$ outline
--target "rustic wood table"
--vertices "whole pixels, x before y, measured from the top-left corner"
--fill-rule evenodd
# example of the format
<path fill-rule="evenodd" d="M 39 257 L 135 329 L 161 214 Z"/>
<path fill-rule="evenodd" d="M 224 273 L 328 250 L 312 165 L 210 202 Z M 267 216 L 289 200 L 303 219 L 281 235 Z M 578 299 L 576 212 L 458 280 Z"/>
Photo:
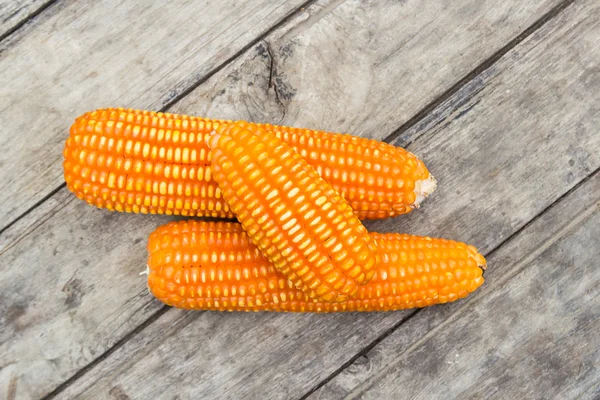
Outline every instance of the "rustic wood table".
<path fill-rule="evenodd" d="M 600 398 L 600 0 L 408 0 L 398 1 L 256 0 L 152 1 L 0 0 L 0 399 L 41 398 L 122 399 L 309 399 Z M 145 266 L 148 233 L 174 217 L 114 213 L 90 207 L 71 195 L 62 178 L 62 148 L 74 117 L 92 109 L 121 106 L 231 119 L 242 119 L 352 133 L 407 147 L 424 160 L 441 185 L 419 211 L 393 219 L 366 223 L 371 230 L 404 232 L 449 238 L 475 244 L 489 260 L 485 284 L 469 298 L 452 304 L 389 313 L 297 314 L 190 312 L 165 307 L 148 294 L 141 272 Z"/>

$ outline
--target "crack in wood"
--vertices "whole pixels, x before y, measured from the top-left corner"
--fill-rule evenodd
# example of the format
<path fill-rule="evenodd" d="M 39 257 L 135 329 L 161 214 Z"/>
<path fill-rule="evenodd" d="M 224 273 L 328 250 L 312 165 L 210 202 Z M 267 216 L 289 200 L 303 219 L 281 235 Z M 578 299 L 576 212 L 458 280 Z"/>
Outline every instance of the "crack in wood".
<path fill-rule="evenodd" d="M 390 142 L 421 121 L 437 107 L 460 89 L 494 64 L 509 51 L 540 28 L 574 2 L 574 0 L 569 0 L 560 4 L 528 28 L 524 32 L 477 67 L 470 73 L 424 108 L 413 117 L 387 137 L 385 141 Z M 80 370 L 71 378 L 64 382 L 45 398 L 51 398 L 57 395 L 69 385 L 125 344 L 129 339 L 149 326 L 161 315 L 168 311 L 166 305 L 137 327 L 104 353 Z M 296 10 L 222 64 L 177 96 L 162 109 L 166 110 L 174 105 L 215 74 L 265 37 L 276 28 L 286 22 L 297 10 Z M 412 314 L 398 322 L 390 330 L 385 332 L 360 351 L 350 360 L 304 395 L 302 400 L 315 392 L 332 379 L 354 361 L 367 352 L 405 323 L 417 314 L 419 309 Z M 276 67 L 270 44 L 265 40 L 267 51 L 270 58 L 269 87 L 273 86 L 277 100 L 283 108 L 285 113 L 285 107 L 279 96 L 277 85 L 274 79 Z M 584 182 L 582 181 L 568 192 L 534 217 L 525 226 L 514 233 L 487 254 L 491 254 L 520 233 L 523 229 L 542 215 L 549 209 L 560 202 L 568 194 Z M 64 184 L 57 188 L 0 231 L 0 235 L 48 199 L 65 186 Z M 588 175 L 584 181 L 599 171 L 597 170 Z M 307 6 L 315 1 L 307 1 Z"/>
<path fill-rule="evenodd" d="M 8 385 L 6 396 L 6 400 L 15 400 L 16 398 L 17 391 L 18 377 L 17 375 L 12 375 Z"/>
<path fill-rule="evenodd" d="M 570 6 L 576 1 L 574 0 L 566 0 L 554 7 L 512 40 L 485 60 L 447 90 L 424 107 L 412 117 L 382 140 L 388 143 L 394 141 L 411 128 L 423 120 L 433 111 L 444 102 L 466 85 L 492 66 L 510 51 Z M 411 141 L 405 145 L 410 145 Z"/>
<path fill-rule="evenodd" d="M 282 110 L 282 115 L 281 120 L 283 121 L 286 115 L 287 109 L 286 105 L 282 101 L 279 93 L 279 89 L 275 79 L 273 79 L 274 75 L 276 72 L 275 58 L 272 51 L 271 45 L 268 41 L 264 40 L 266 51 L 270 60 L 269 72 L 268 87 L 269 89 L 273 89 L 277 103 L 279 104 Z"/>
<path fill-rule="evenodd" d="M 9 29 L 5 32 L 0 34 L 0 43 L 12 35 L 23 27 L 29 23 L 46 10 L 51 6 L 58 2 L 60 0 L 50 0 L 39 7 L 30 13 L 24 18 L 20 21 L 16 23 L 13 27 Z M 10 15 L 7 19 L 10 19 Z"/>

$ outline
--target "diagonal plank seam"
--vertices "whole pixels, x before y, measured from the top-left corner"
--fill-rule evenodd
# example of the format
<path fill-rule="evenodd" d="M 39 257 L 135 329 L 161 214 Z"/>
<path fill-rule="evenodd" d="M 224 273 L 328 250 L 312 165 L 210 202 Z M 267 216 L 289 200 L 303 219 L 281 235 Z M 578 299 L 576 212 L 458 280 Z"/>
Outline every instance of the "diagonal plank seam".
<path fill-rule="evenodd" d="M 419 111 L 407 121 L 383 139 L 383 141 L 389 143 L 397 138 L 424 119 L 428 114 L 467 84 L 493 65 L 508 52 L 576 1 L 574 0 L 566 0 L 553 8 L 506 45 L 476 67 L 451 87 Z M 299 12 L 313 3 L 317 0 L 308 0 L 283 18 L 270 28 L 236 53 L 166 103 L 159 111 L 164 112 L 180 101 L 217 73 L 243 54 L 252 47 L 262 41 L 267 44 L 266 37 L 294 17 Z M 0 235 L 67 185 L 63 183 L 46 196 L 5 226 L 0 229 Z M 419 137 L 415 137 L 403 145 L 407 147 Z M 277 96 L 277 88 L 273 87 Z M 273 58 L 269 51 L 272 62 Z"/>
<path fill-rule="evenodd" d="M 600 209 L 600 203 L 597 202 L 592 205 L 575 216 L 568 221 L 550 237 L 543 242 L 533 251 L 525 255 L 514 263 L 517 267 L 513 273 L 500 279 L 492 292 L 499 289 L 506 283 L 523 272 L 530 263 L 567 235 Z M 465 300 L 465 304 L 458 309 L 442 322 L 404 350 L 401 354 L 407 353 L 418 347 L 428 339 L 451 323 L 457 318 L 466 310 L 473 307 L 483 295 Z M 488 258 L 516 237 L 519 233 L 532 224 L 544 214 L 559 203 L 554 202 L 552 204 L 504 241 L 485 255 Z M 385 374 L 387 370 L 383 370 L 375 374 L 345 397 L 347 399 L 353 399 L 362 394 Z M 599 167 L 556 201 L 563 199 L 590 179 L 600 171 Z M 396 365 L 396 362 L 388 366 L 390 367 Z M 414 313 L 409 319 L 418 313 Z"/>
<path fill-rule="evenodd" d="M 40 7 L 33 11 L 22 20 L 17 23 L 17 24 L 0 35 L 0 42 L 4 41 L 7 38 L 12 35 L 20 29 L 38 16 L 43 12 L 60 0 L 50 0 L 45 3 L 40 6 Z"/>
<path fill-rule="evenodd" d="M 62 183 L 41 199 L 34 204 L 24 212 L 0 230 L 0 236 L 25 217 L 38 207 L 44 203 L 51 198 L 62 189 L 66 187 L 66 183 Z"/>
<path fill-rule="evenodd" d="M 553 8 L 500 49 L 485 60 L 448 89 L 424 107 L 394 131 L 384 138 L 384 142 L 391 142 L 416 125 L 440 105 L 460 90 L 463 86 L 472 81 L 492 66 L 510 51 L 575 2 L 575 0 L 567 0 L 560 3 Z M 419 136 L 413 138 L 408 142 L 404 144 L 404 148 L 415 141 Z"/>
<path fill-rule="evenodd" d="M 73 198 L 66 201 L 62 204 L 55 208 L 52 213 L 48 213 L 48 215 L 37 220 L 36 220 L 34 225 L 28 229 L 19 237 L 11 242 L 8 246 L 2 248 L 0 243 L 0 257 L 7 252 L 7 251 L 15 246 L 23 239 L 27 236 L 33 233 L 36 229 L 40 227 L 53 217 L 53 214 L 58 212 L 75 200 Z"/>
<path fill-rule="evenodd" d="M 402 319 L 380 335 L 367 345 L 354 356 L 303 395 L 299 400 L 303 400 L 307 399 L 342 372 L 359 358 L 367 353 L 404 324 L 416 316 L 416 315 L 424 309 L 417 309 L 413 313 Z M 487 260 L 506 245 L 512 241 L 533 224 L 551 210 L 556 207 L 573 193 L 596 175 L 600 173 L 600 167 L 592 172 L 546 207 L 513 233 L 498 244 L 484 255 Z M 541 254 L 540 249 L 544 251 L 571 230 L 595 212 L 600 206 L 597 202 L 595 205 L 590 207 L 573 218 L 553 235 L 542 243 L 537 250 L 525 255 L 514 264 L 526 264 L 526 261 Z M 475 300 L 465 299 L 466 304 L 450 316 L 443 324 L 450 321 L 454 316 L 467 307 Z M 518 268 L 514 273 L 509 276 L 504 278 L 502 282 L 508 281 L 520 273 L 525 268 Z M 407 348 L 403 353 L 411 349 L 423 340 L 419 341 Z M 427 337 L 431 333 L 438 330 L 439 326 L 428 332 Z"/>
<path fill-rule="evenodd" d="M 557 6 L 531 26 L 515 39 L 481 64 L 451 88 L 419 112 L 412 118 L 386 138 L 385 142 L 389 142 L 423 119 L 436 106 L 459 89 L 463 85 L 471 80 L 491 66 L 506 53 L 574 2 L 574 0 L 568 0 Z M 147 320 L 130 332 L 112 347 L 89 364 L 85 366 L 46 397 L 51 398 L 55 396 L 77 379 L 122 346 L 132 337 L 136 335 L 150 325 L 168 310 L 168 306 L 160 309 Z M 161 110 L 166 110 L 185 97 L 212 76 L 249 49 L 278 27 L 283 24 L 302 8 L 315 1 L 311 0 L 286 16 L 282 20 L 230 58 L 181 93 L 164 106 Z M 57 188 L 5 228 L 1 230 L 0 234 L 17 221 L 25 216 L 38 206 L 43 203 L 64 187 L 64 184 Z M 495 248 L 488 253 L 490 254 L 520 232 L 529 222 Z M 530 222 L 536 219 L 564 197 L 563 195 L 548 207 L 533 218 Z M 398 327 L 418 313 L 418 310 L 409 316 L 404 318 L 396 326 Z M 357 358 L 368 348 L 365 348 L 358 353 Z M 567 194 L 583 182 L 583 181 L 567 192 Z M 384 339 L 383 335 L 375 344 Z M 593 175 L 596 171 L 583 180 Z"/>
<path fill-rule="evenodd" d="M 131 338 L 135 336 L 157 320 L 168 311 L 171 307 L 163 305 L 146 320 L 124 336 L 112 346 L 91 362 L 80 369 L 73 375 L 63 382 L 52 391 L 43 397 L 42 400 L 46 400 L 53 399 L 70 385 L 82 376 L 95 367 L 96 365 L 112 355 L 116 351 L 125 345 Z"/>
<path fill-rule="evenodd" d="M 407 322 L 420 312 L 421 309 L 417 309 L 394 324 L 377 337 L 371 342 L 341 365 L 341 366 L 331 373 L 323 380 L 316 385 L 301 397 L 297 400 L 304 400 L 308 398 L 322 387 L 328 383 L 347 368 L 351 366 L 355 361 L 364 356 L 390 335 L 402 325 Z"/>
<path fill-rule="evenodd" d="M 192 92 L 205 82 L 254 46 L 263 40 L 274 31 L 286 23 L 304 9 L 317 0 L 308 0 L 293 10 L 272 26 L 222 63 L 218 65 L 204 76 L 186 88 L 163 105 L 158 112 L 165 112 Z M 62 189 L 66 187 L 66 183 L 62 183 L 48 194 L 10 222 L 5 226 L 0 229 L 0 236 L 10 228 Z"/>

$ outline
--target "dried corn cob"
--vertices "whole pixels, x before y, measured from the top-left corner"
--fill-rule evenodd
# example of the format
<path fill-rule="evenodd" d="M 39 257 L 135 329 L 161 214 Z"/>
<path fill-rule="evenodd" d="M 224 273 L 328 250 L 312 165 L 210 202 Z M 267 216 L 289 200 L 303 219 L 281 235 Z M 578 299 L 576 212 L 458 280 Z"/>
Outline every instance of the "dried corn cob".
<path fill-rule="evenodd" d="M 289 145 L 260 126 L 242 121 L 220 126 L 209 140 L 209 145 L 213 152 L 213 172 L 225 199 L 252 240 L 281 273 L 312 297 L 332 302 L 344 301 L 372 277 L 377 259 L 377 249 L 370 235 L 353 212 L 349 204 Z"/>
<path fill-rule="evenodd" d="M 224 222 L 182 221 L 162 226 L 151 234 L 148 245 L 148 283 L 151 293 L 166 304 L 180 308 L 231 311 L 284 311 L 307 312 L 358 311 L 384 311 L 425 306 L 453 301 L 465 297 L 483 283 L 482 270 L 485 266 L 485 260 L 474 247 L 459 242 L 400 234 L 372 234 L 378 246 L 381 257 L 374 276 L 367 284 L 360 286 L 355 297 L 340 303 L 329 303 L 310 298 L 279 273 L 252 243 L 240 224 Z"/>
<path fill-rule="evenodd" d="M 191 216 L 233 217 L 211 175 L 211 153 L 205 141 L 206 137 L 221 124 L 231 122 L 179 115 L 122 109 L 104 109 L 88 113 L 78 118 L 71 128 L 64 152 L 64 168 L 66 184 L 78 197 L 95 206 L 120 211 L 184 215 Z M 435 182 L 421 161 L 405 150 L 372 140 L 345 135 L 263 124 L 265 130 L 272 132 L 294 147 L 331 185 L 349 201 L 359 218 L 383 218 L 405 213 L 418 206 L 423 199 L 435 189 Z"/>

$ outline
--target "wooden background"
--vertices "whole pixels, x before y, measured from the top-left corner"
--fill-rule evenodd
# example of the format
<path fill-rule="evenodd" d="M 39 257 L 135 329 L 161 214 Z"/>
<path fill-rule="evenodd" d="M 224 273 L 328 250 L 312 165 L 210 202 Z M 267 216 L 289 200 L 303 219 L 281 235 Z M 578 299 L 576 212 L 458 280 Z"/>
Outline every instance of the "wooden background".
<path fill-rule="evenodd" d="M 151 398 L 306 399 L 600 398 L 600 2 L 596 0 L 465 0 L 153 1 L 0 0 L 0 315 L 0 399 L 74 398 L 125 399 Z M 368 223 L 368 229 L 440 236 L 475 244 L 490 261 L 484 286 L 464 301 L 425 309 L 366 314 L 291 314 L 188 312 L 165 307 L 148 295 L 143 276 L 148 233 L 173 218 L 113 213 L 87 206 L 67 191 L 62 176 L 62 147 L 73 119 L 85 111 L 113 105 L 342 131 L 405 146 L 422 158 L 441 184 L 418 212 L 391 220 Z"/>

